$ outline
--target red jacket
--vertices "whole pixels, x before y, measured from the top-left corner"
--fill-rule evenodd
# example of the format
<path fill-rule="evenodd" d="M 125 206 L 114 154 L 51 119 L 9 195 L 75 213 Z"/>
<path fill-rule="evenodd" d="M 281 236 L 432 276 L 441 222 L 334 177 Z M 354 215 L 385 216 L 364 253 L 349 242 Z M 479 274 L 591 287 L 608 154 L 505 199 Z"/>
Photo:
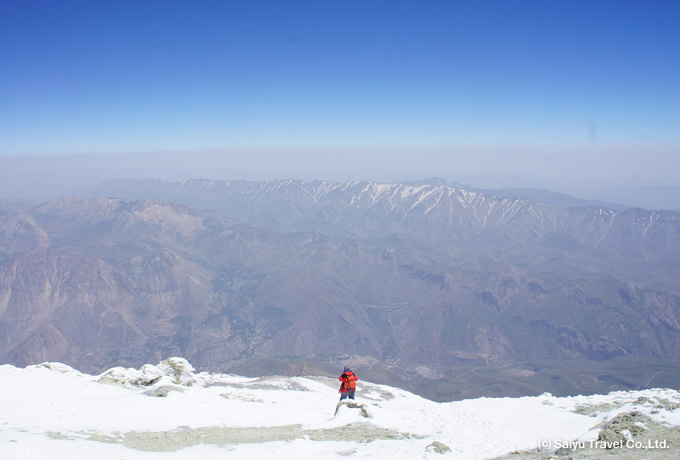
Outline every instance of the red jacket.
<path fill-rule="evenodd" d="M 343 393 L 355 390 L 356 384 L 352 385 L 349 383 L 358 381 L 358 377 L 351 371 L 347 371 L 342 374 L 339 378 L 342 384 L 339 391 Z"/>

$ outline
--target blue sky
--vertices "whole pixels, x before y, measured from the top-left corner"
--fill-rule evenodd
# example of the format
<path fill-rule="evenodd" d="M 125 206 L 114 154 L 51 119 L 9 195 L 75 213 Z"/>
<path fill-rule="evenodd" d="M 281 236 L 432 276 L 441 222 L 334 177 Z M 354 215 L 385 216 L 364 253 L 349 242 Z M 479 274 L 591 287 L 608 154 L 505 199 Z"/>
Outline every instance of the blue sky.
<path fill-rule="evenodd" d="M 0 0 L 0 155 L 223 151 L 228 152 L 281 149 L 290 153 L 287 161 L 309 161 L 309 150 L 354 152 L 355 169 L 375 151 L 394 149 L 431 159 L 431 169 L 436 169 L 449 147 L 456 153 L 469 146 L 504 156 L 506 165 L 512 163 L 509 152 L 525 152 L 516 158 L 530 158 L 538 150 L 548 166 L 575 151 L 584 158 L 599 150 L 602 162 L 615 161 L 615 146 L 635 147 L 666 172 L 680 137 L 680 1 L 512 1 L 331 1 L 54 1 Z M 465 171 L 464 159 L 451 152 L 449 169 Z M 385 156 L 377 155 L 370 167 L 378 169 Z"/>

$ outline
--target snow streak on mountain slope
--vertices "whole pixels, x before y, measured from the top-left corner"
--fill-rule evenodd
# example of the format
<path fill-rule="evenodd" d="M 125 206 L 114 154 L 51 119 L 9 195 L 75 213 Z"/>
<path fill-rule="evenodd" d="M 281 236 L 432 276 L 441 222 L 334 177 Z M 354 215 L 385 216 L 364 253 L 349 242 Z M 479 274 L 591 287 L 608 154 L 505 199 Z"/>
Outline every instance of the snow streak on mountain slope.
<path fill-rule="evenodd" d="M 3 459 L 118 459 L 331 458 L 491 458 L 518 450 L 549 449 L 572 443 L 586 444 L 597 439 L 601 424 L 624 412 L 636 411 L 648 415 L 647 425 L 680 426 L 680 393 L 668 389 L 613 393 L 605 396 L 557 398 L 547 394 L 537 397 L 468 400 L 451 403 L 434 403 L 399 389 L 359 381 L 357 407 L 342 405 L 337 406 L 337 381 L 325 378 L 280 377 L 252 378 L 204 373 L 196 374 L 184 359 L 172 358 L 156 366 L 148 365 L 139 370 L 116 368 L 96 377 L 82 374 L 65 365 L 52 363 L 20 369 L 8 365 L 0 366 L 0 448 Z M 666 438 L 656 440 L 658 453 L 677 454 L 677 448 Z"/>
<path fill-rule="evenodd" d="M 261 182 L 196 180 L 173 182 L 158 180 L 117 180 L 102 184 L 90 192 L 134 199 L 140 198 L 166 200 L 196 208 L 210 210 L 243 222 L 291 231 L 319 231 L 358 236 L 372 236 L 403 232 L 430 234 L 437 233 L 446 239 L 469 238 L 484 232 L 492 234 L 496 231 L 511 232 L 514 238 L 524 239 L 533 233 L 562 232 L 589 246 L 610 251 L 619 250 L 633 243 L 647 246 L 663 241 L 661 254 L 680 249 L 677 235 L 680 228 L 680 216 L 677 212 L 630 209 L 620 211 L 600 206 L 558 207 L 515 197 L 499 196 L 468 190 L 456 184 L 428 183 L 424 184 L 396 183 L 387 184 L 365 181 L 350 181 L 342 183 L 323 181 L 308 182 L 288 179 Z"/>

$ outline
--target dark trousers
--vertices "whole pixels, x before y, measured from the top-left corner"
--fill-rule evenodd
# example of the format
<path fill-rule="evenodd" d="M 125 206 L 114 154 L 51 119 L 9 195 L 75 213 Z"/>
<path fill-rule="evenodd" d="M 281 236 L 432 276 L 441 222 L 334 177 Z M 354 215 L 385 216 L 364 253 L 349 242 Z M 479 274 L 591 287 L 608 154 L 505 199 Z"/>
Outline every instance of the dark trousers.
<path fill-rule="evenodd" d="M 341 401 L 346 399 L 348 398 L 352 400 L 356 399 L 355 398 L 355 390 L 349 390 L 351 391 L 342 392 L 341 395 L 340 399 Z"/>

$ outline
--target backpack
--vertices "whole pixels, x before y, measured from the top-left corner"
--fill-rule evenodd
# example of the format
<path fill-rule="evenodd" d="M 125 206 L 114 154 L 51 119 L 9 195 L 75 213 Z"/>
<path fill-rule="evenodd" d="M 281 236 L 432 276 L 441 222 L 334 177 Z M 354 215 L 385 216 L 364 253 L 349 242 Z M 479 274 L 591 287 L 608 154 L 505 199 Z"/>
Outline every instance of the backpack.
<path fill-rule="evenodd" d="M 346 383 L 345 384 L 345 388 L 348 390 L 355 390 L 356 388 L 356 379 L 355 374 L 351 373 L 349 374 L 345 374 L 345 379 Z"/>

